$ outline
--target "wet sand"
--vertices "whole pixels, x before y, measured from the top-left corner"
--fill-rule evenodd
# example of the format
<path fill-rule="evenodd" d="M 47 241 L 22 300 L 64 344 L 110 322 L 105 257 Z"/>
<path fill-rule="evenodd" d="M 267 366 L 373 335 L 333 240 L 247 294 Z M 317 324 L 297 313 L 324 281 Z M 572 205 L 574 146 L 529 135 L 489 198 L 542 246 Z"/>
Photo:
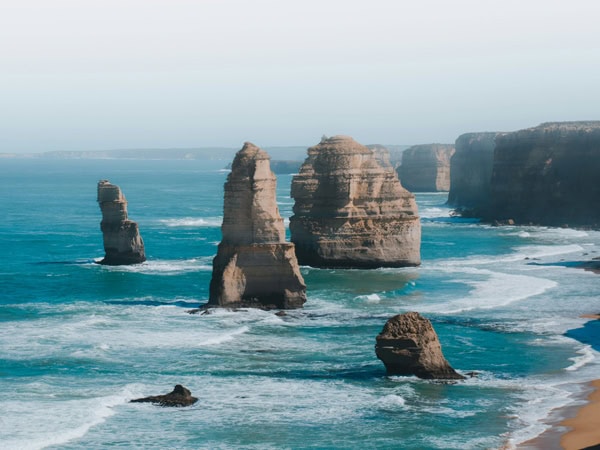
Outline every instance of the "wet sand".
<path fill-rule="evenodd" d="M 592 382 L 592 386 L 596 389 L 588 396 L 588 403 L 579 409 L 576 416 L 565 420 L 560 423 L 560 426 L 565 426 L 572 429 L 564 434 L 560 440 L 561 447 L 566 450 L 577 450 L 582 449 L 600 444 L 600 379 Z"/>

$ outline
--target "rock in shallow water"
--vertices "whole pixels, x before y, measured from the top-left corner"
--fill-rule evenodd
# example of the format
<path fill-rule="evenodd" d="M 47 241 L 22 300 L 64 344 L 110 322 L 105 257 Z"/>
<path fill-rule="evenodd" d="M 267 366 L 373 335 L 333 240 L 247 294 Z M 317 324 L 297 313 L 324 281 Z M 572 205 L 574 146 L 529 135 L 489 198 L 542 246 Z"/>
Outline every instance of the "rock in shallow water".
<path fill-rule="evenodd" d="M 230 307 L 247 306 L 254 307 L 288 309 L 301 307 L 306 300 L 306 287 L 298 266 L 293 244 L 285 242 L 285 228 L 276 203 L 276 177 L 270 169 L 269 155 L 251 143 L 247 143 L 236 155 L 224 188 L 224 212 L 222 228 L 222 240 L 219 245 L 217 254 L 213 261 L 213 273 L 210 286 L 210 296 L 208 305 Z"/>
<path fill-rule="evenodd" d="M 443 355 L 438 337 L 430 321 L 415 311 L 397 315 L 388 320 L 383 329 L 376 339 L 376 354 L 386 367 L 388 375 L 413 375 L 425 379 L 465 379 L 462 375 L 458 374 L 450 365 Z"/>
<path fill-rule="evenodd" d="M 134 399 L 129 402 L 140 403 L 144 402 L 155 403 L 160 406 L 171 407 L 182 407 L 189 406 L 197 402 L 197 398 L 192 396 L 190 390 L 180 385 L 176 385 L 173 391 L 167 394 Z"/>
<path fill-rule="evenodd" d="M 324 138 L 319 144 L 308 149 L 308 156 L 297 175 L 293 177 L 291 195 L 295 199 L 294 214 L 290 220 L 291 241 L 296 245 L 296 253 L 301 264 L 317 267 L 344 268 L 369 268 L 415 266 L 420 264 L 420 249 L 421 229 L 415 197 L 401 186 L 393 167 L 375 155 L 370 149 L 345 136 L 335 136 L 331 138 Z"/>
<path fill-rule="evenodd" d="M 111 184 L 108 180 L 102 180 L 98 183 L 97 198 L 102 214 L 101 228 L 103 235 L 105 257 L 99 264 L 112 265 L 124 265 L 140 263 L 146 261 L 144 244 L 140 234 L 137 223 L 128 219 L 127 208 L 127 202 L 118 185 Z"/>

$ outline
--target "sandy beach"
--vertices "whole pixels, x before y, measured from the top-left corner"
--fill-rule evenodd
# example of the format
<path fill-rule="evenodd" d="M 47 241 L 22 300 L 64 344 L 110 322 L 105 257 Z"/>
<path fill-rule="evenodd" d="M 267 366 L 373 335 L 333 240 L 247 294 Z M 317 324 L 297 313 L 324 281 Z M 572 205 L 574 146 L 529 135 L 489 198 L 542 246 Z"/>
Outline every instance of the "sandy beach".
<path fill-rule="evenodd" d="M 571 430 L 564 434 L 560 440 L 561 447 L 567 450 L 577 450 L 582 449 L 600 444 L 600 379 L 591 382 L 595 389 L 588 397 L 589 403 L 580 408 L 575 417 L 564 420 L 560 425 L 571 428 Z"/>

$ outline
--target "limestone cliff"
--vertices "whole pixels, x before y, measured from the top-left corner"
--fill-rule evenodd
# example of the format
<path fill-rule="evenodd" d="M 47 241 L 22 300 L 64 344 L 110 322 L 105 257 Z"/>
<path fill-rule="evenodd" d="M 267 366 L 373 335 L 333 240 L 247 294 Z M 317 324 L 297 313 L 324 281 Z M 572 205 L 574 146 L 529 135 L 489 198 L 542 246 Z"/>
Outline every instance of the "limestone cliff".
<path fill-rule="evenodd" d="M 450 160 L 455 150 L 453 144 L 426 144 L 411 147 L 403 153 L 402 165 L 398 169 L 398 175 L 403 186 L 411 192 L 426 192 L 449 191 L 450 187 Z"/>
<path fill-rule="evenodd" d="M 481 133 L 469 133 L 459 136 L 455 143 L 455 152 L 451 159 L 450 168 L 450 187 L 448 199 L 448 204 L 461 210 L 468 210 L 475 215 L 481 215 L 481 210 L 489 205 L 490 187 L 494 155 L 496 132 L 483 132 Z"/>
<path fill-rule="evenodd" d="M 97 198 L 102 214 L 101 228 L 103 235 L 105 257 L 99 264 L 112 265 L 123 265 L 140 263 L 146 260 L 143 240 L 140 235 L 137 223 L 128 219 L 127 208 L 127 202 L 119 187 L 112 184 L 107 180 L 102 180 L 98 182 L 97 193 Z"/>
<path fill-rule="evenodd" d="M 450 365 L 443 355 L 438 337 L 430 321 L 416 312 L 396 315 L 387 321 L 382 331 L 376 338 L 376 355 L 385 364 L 388 375 L 413 375 L 426 379 L 463 379 L 464 377 L 456 372 Z"/>
<path fill-rule="evenodd" d="M 502 133 L 496 139 L 496 146 L 493 173 L 491 180 L 491 196 L 490 207 L 484 217 L 488 220 L 503 220 L 512 219 L 517 223 L 532 223 L 546 225 L 560 225 L 600 227 L 600 121 L 545 123 L 535 127 L 510 133 Z"/>
<path fill-rule="evenodd" d="M 276 203 L 276 177 L 270 169 L 269 155 L 251 143 L 246 143 L 236 155 L 224 187 L 224 208 L 222 228 L 222 240 L 219 245 L 217 254 L 213 261 L 213 272 L 210 288 L 209 305 L 220 306 L 253 306 L 265 308 L 300 308 L 306 300 L 305 293 L 306 287 L 299 269 L 293 244 L 285 242 L 285 228 Z"/>
<path fill-rule="evenodd" d="M 412 266 L 420 264 L 420 248 L 421 228 L 416 203 L 413 195 L 402 187 L 392 166 L 381 164 L 370 149 L 345 136 L 335 136 L 331 138 L 324 138 L 319 144 L 308 149 L 308 156 L 292 183 L 291 196 L 295 199 L 294 214 L 290 220 L 291 239 L 296 245 L 296 252 L 300 263 L 317 267 L 366 268 Z"/>

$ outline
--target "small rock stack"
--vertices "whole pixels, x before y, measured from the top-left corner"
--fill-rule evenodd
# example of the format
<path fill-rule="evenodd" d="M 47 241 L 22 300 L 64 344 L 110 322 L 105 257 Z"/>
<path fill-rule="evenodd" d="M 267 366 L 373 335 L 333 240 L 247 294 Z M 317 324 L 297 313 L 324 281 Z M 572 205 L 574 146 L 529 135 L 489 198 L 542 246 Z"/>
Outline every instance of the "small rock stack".
<path fill-rule="evenodd" d="M 141 263 L 146 260 L 143 240 L 140 235 L 137 223 L 128 219 L 127 208 L 127 202 L 118 185 L 111 184 L 108 180 L 102 180 L 98 182 L 97 198 L 102 214 L 101 228 L 104 242 L 105 257 L 99 264 L 112 265 L 125 265 Z"/>

